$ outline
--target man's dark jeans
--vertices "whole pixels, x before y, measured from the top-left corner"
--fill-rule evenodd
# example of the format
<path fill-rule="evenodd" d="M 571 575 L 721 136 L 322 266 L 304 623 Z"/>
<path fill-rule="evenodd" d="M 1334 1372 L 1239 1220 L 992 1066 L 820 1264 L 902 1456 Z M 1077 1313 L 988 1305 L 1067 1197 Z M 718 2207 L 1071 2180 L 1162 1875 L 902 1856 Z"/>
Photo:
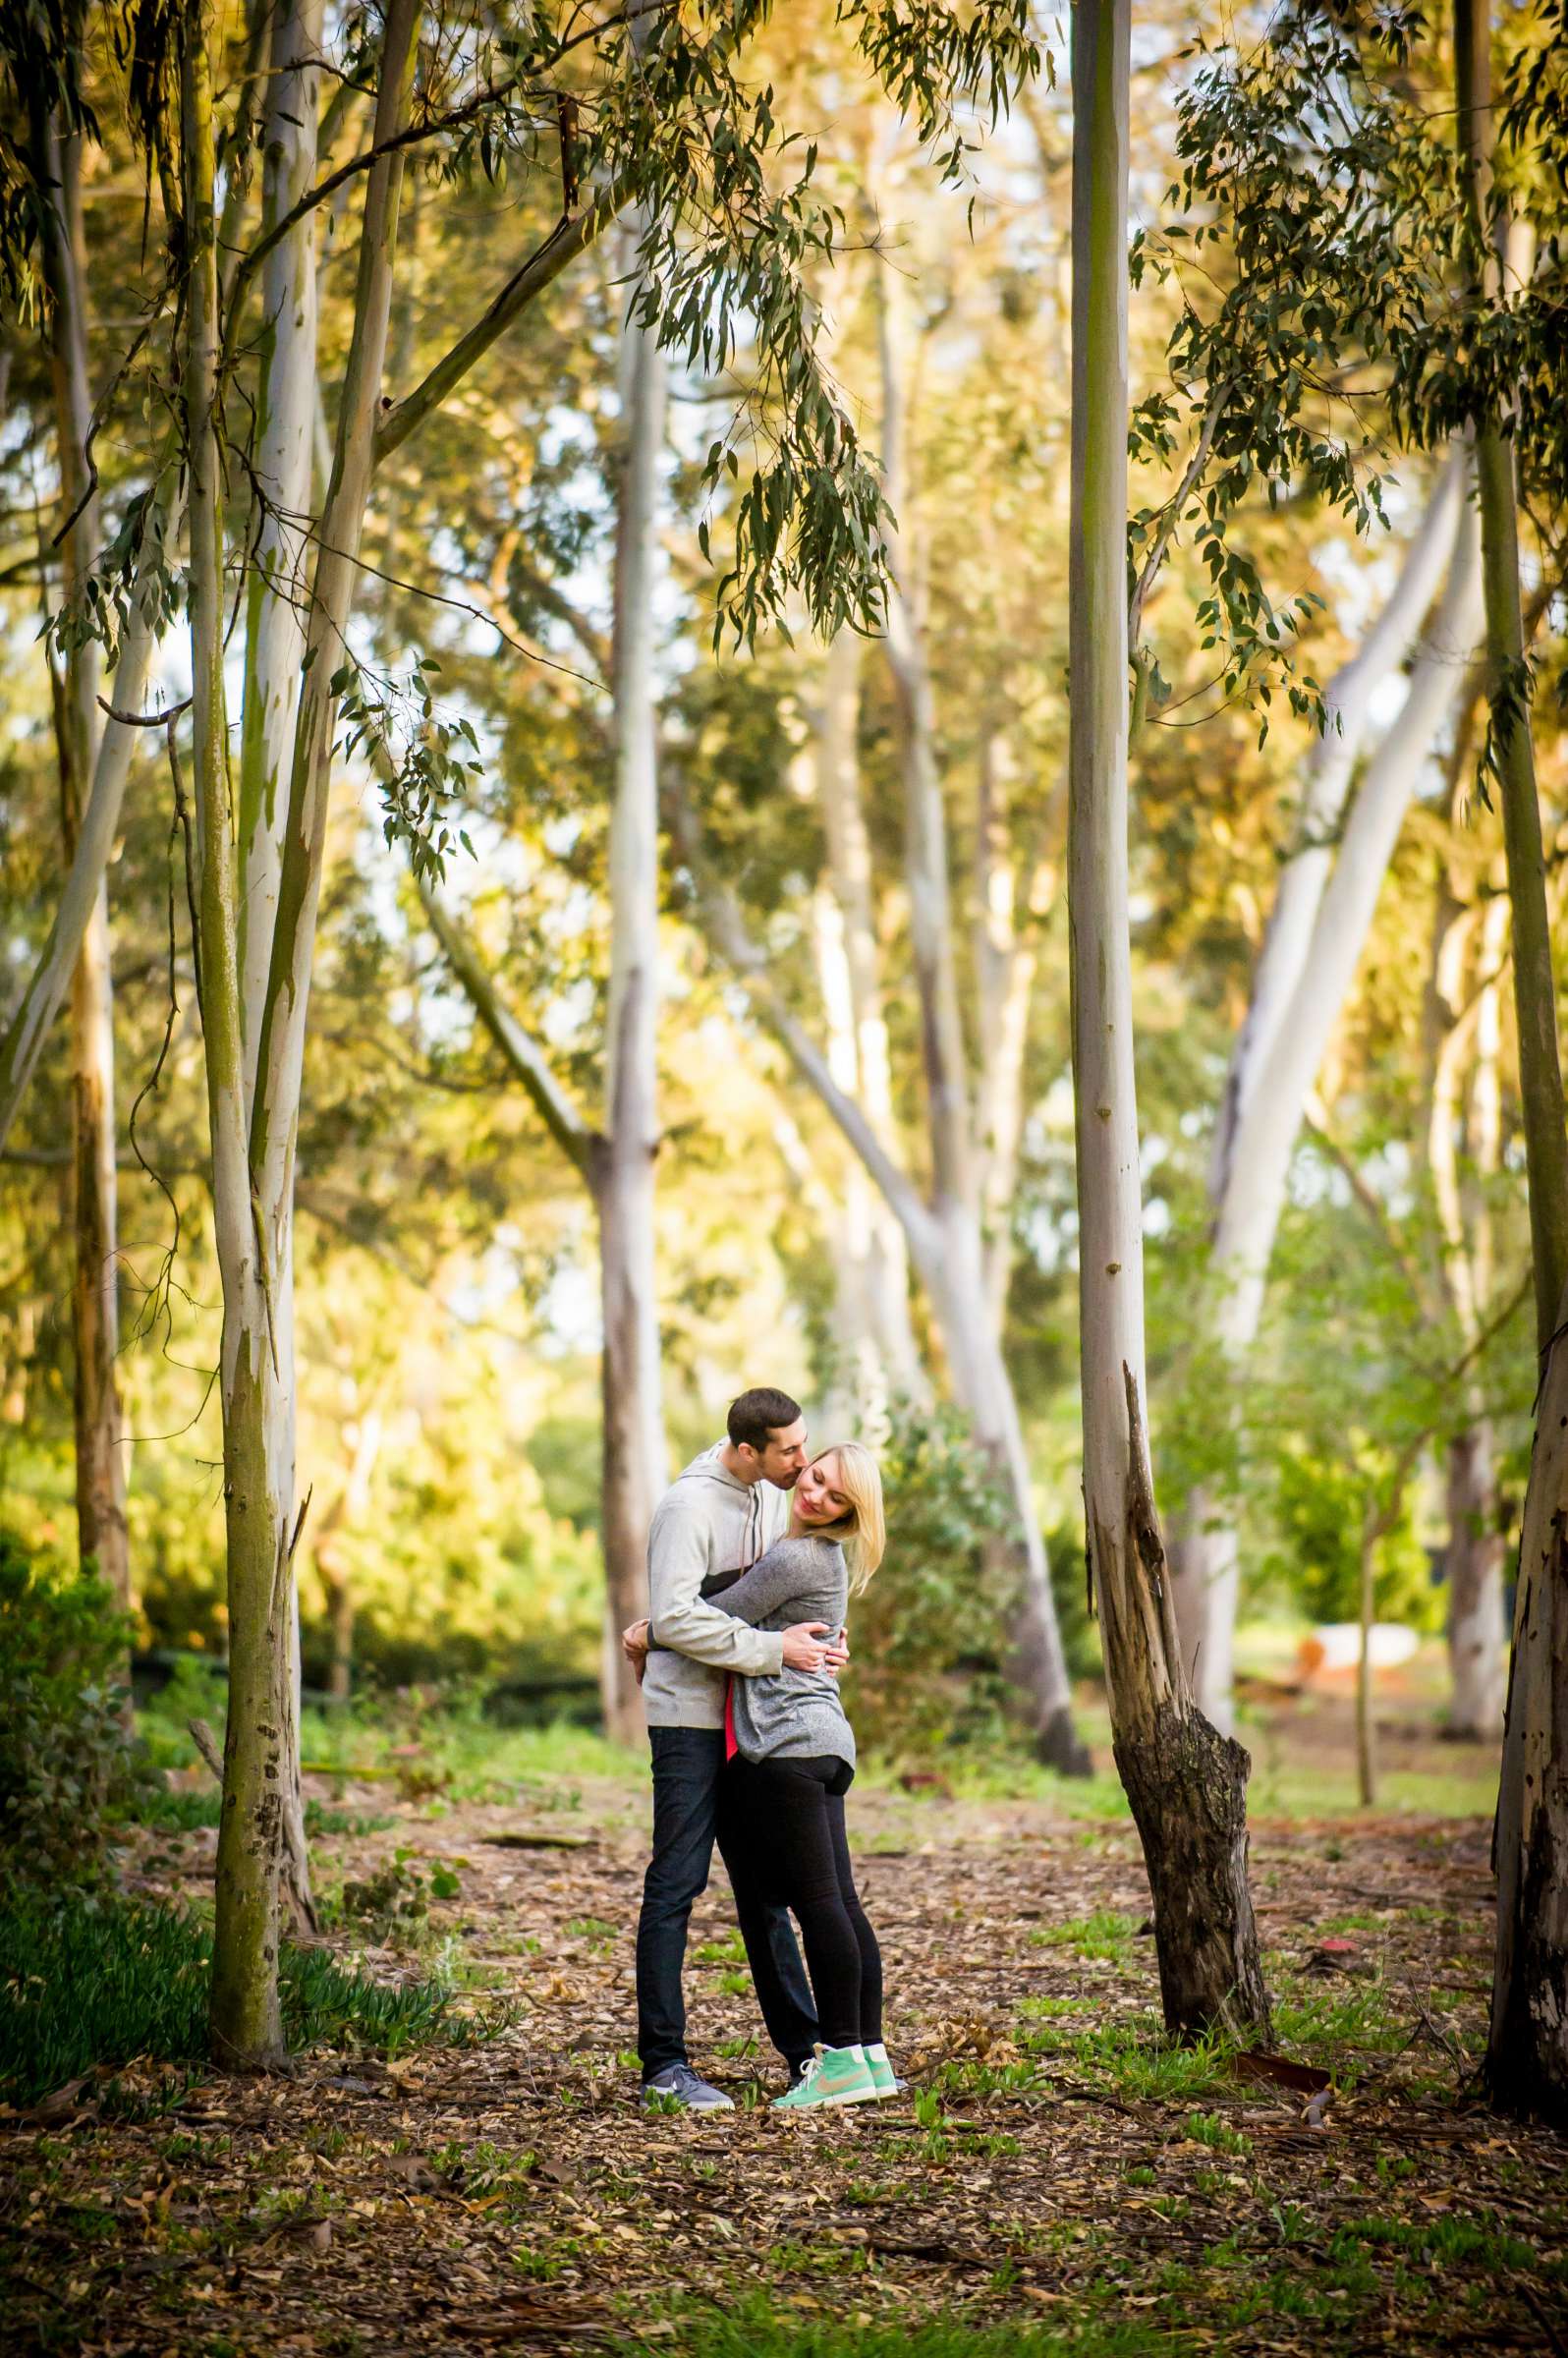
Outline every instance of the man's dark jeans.
<path fill-rule="evenodd" d="M 654 1805 L 652 1855 L 645 1876 L 637 1939 L 638 2047 L 644 2080 L 686 2057 L 683 1975 L 690 1911 L 706 1886 L 716 1835 L 734 1887 L 738 1919 L 768 2036 L 793 2068 L 812 2053 L 819 2032 L 810 1988 L 787 1911 L 760 1898 L 740 1855 L 733 1858 L 719 1823 L 720 1786 L 726 1765 L 722 1730 L 655 1727 L 650 1732 Z"/>

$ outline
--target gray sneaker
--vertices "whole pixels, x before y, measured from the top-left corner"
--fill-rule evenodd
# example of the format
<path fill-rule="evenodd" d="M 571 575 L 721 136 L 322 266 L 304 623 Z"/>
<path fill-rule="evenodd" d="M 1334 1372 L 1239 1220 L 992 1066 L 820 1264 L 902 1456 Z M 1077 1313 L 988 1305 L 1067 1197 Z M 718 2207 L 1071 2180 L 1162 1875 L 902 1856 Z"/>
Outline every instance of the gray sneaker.
<path fill-rule="evenodd" d="M 734 2108 L 733 2100 L 717 2088 L 702 2080 L 689 2064 L 683 2061 L 669 2065 L 643 2084 L 643 2102 L 645 2106 L 661 2108 L 671 2103 L 681 2108 L 700 2113 L 717 2112 Z"/>

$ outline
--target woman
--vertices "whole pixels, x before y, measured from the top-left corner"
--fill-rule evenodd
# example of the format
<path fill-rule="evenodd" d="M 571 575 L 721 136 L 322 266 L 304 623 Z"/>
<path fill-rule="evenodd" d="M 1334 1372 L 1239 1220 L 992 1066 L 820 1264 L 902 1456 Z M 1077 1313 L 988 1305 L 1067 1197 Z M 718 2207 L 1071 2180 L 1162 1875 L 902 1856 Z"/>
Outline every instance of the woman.
<path fill-rule="evenodd" d="M 898 2090 L 881 2036 L 882 1973 L 878 1943 L 856 1891 L 847 1841 L 843 1801 L 856 1769 L 856 1740 L 831 1672 L 783 1671 L 731 1680 L 725 1716 L 730 1759 L 720 1797 L 726 1854 L 750 1860 L 764 1895 L 791 1908 L 800 1926 L 822 2036 L 815 2058 L 773 2108 L 792 2111 L 890 2099 Z M 720 1609 L 757 1628 L 781 1630 L 803 1621 L 842 1628 L 850 1595 L 864 1592 L 882 1557 L 885 1534 L 879 1468 L 869 1450 L 852 1441 L 823 1450 L 801 1474 L 794 1488 L 789 1531 L 749 1569 L 707 1581 L 701 1593 Z"/>
<path fill-rule="evenodd" d="M 853 1881 L 843 1804 L 856 1768 L 856 1742 L 833 1672 L 784 1669 L 756 1679 L 731 1679 L 723 1716 L 730 1759 L 718 1796 L 725 1857 L 748 1862 L 761 1893 L 791 1910 L 800 1928 L 823 2041 L 802 2076 L 772 2106 L 779 2113 L 895 2098 L 899 2088 L 882 2040 L 882 1955 Z M 878 1461 L 857 1440 L 843 1440 L 808 1464 L 790 1494 L 790 1528 L 752 1567 L 702 1581 L 702 1598 L 756 1629 L 788 1629 L 800 1621 L 842 1630 L 851 1597 L 859 1597 L 879 1565 L 886 1541 Z"/>

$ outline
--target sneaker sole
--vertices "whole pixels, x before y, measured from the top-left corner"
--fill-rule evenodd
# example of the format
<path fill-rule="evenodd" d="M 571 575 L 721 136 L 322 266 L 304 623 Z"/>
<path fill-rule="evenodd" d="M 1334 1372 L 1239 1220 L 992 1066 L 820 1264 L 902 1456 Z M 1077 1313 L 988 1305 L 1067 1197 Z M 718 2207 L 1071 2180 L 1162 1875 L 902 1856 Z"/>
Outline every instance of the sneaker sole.
<path fill-rule="evenodd" d="M 820 2097 L 808 2104 L 785 2105 L 777 2102 L 771 2108 L 786 2114 L 795 2114 L 830 2108 L 845 2108 L 852 2105 L 879 2101 L 874 2090 Z"/>

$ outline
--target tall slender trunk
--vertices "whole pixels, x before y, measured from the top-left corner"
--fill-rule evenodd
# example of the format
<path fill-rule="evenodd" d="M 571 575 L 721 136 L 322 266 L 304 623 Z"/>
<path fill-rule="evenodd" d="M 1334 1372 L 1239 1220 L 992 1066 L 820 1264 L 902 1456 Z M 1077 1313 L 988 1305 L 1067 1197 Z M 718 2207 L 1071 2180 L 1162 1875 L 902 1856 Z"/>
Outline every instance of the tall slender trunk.
<path fill-rule="evenodd" d="M 1371 758 L 1347 819 L 1292 991 L 1274 1019 L 1272 1043 L 1242 1095 L 1225 1191 L 1218 1206 L 1212 1254 L 1212 1332 L 1238 1371 L 1258 1334 L 1274 1242 L 1286 1199 L 1289 1169 L 1309 1095 L 1356 972 L 1408 806 L 1443 722 L 1463 688 L 1468 652 L 1480 624 L 1480 588 L 1474 516 L 1462 513 L 1442 599 L 1412 666 L 1402 708 Z M 1239 1545 L 1232 1515 L 1201 1493 L 1188 1502 L 1176 1600 L 1187 1664 L 1202 1708 L 1221 1727 L 1230 1720 L 1235 1611 L 1240 1580 Z"/>
<path fill-rule="evenodd" d="M 1478 1347 L 1492 1282 L 1491 1221 L 1484 1187 L 1501 1166 L 1502 1119 L 1499 1079 L 1500 1014 L 1498 979 L 1509 920 L 1506 896 L 1491 900 L 1479 926 L 1465 919 L 1451 926 L 1439 958 L 1435 996 L 1457 1005 L 1469 969 L 1462 943 L 1480 934 L 1478 961 L 1482 978 L 1472 1005 L 1450 1029 L 1435 1057 L 1427 1154 L 1443 1241 L 1441 1262 L 1446 1291 L 1468 1347 Z M 1453 1695 L 1446 1733 L 1460 1740 L 1496 1740 L 1503 1707 L 1502 1607 L 1504 1541 L 1499 1523 L 1494 1432 L 1479 1387 L 1467 1387 L 1470 1422 L 1447 1441 L 1445 1478 L 1447 1522 L 1448 1642 Z M 1458 1164 L 1462 1140 L 1478 1186 L 1466 1189 Z M 1465 1079 L 1467 1051 L 1472 1060 L 1467 1120 Z M 1449 967 L 1457 968 L 1453 985 L 1445 988 Z"/>
<path fill-rule="evenodd" d="M 1498 1881 L 1497 1938 L 1486 2076 L 1497 2101 L 1568 2127 L 1568 1354 L 1561 1339 L 1568 1305 L 1568 1157 L 1541 839 L 1524 656 L 1513 451 L 1504 417 L 1478 420 L 1477 441 L 1491 714 L 1509 882 L 1519 1060 L 1528 1172 L 1539 1348 L 1543 1363 L 1521 1547 L 1493 1854 Z M 1494 298 L 1498 275 L 1491 218 L 1494 125 L 1490 80 L 1490 11 L 1484 0 L 1456 0 L 1454 13 L 1460 166 L 1469 235 L 1482 294 Z"/>
<path fill-rule="evenodd" d="M 1514 988 L 1536 1293 L 1538 1347 L 1544 1353 L 1555 1327 L 1568 1273 L 1568 1152 L 1540 811 L 1535 769 L 1519 567 L 1517 485 L 1507 416 L 1488 415 L 1477 421 L 1476 445 L 1492 744 L 1497 768 L 1512 916 Z M 1481 295 L 1494 302 L 1500 292 L 1501 258 L 1493 222 L 1492 160 L 1495 133 L 1491 88 L 1489 0 L 1457 0 L 1454 9 L 1458 142 L 1467 224 Z"/>
<path fill-rule="evenodd" d="M 976 816 L 977 905 L 975 952 L 978 1056 L 975 1125 L 987 1309 L 997 1334 L 1003 1331 L 1013 1262 L 1012 1216 L 1022 1136 L 1029 1017 L 1038 960 L 1034 930 L 1052 885 L 1054 865 L 1045 853 L 1020 874 L 1016 868 L 1008 811 L 1013 765 L 1007 731 L 1000 724 L 985 727 L 980 744 Z M 1051 814 L 1064 798 L 1060 788 L 1050 796 L 1043 834 L 1055 832 Z M 1021 882 L 1026 896 L 1022 912 L 1018 905 Z"/>
<path fill-rule="evenodd" d="M 975 1172 L 965 1047 L 953 932 L 945 805 L 936 752 L 934 702 L 915 586 L 907 465 L 901 290 L 895 273 L 884 268 L 878 276 L 883 410 L 883 441 L 889 499 L 901 521 L 892 544 L 886 649 L 893 679 L 903 783 L 906 875 L 911 946 L 918 995 L 934 1198 L 975 1210 Z"/>
<path fill-rule="evenodd" d="M 240 746 L 240 855 L 243 889 L 241 960 L 248 1104 L 252 1099 L 278 899 L 283 816 L 305 650 L 312 434 L 316 394 L 316 287 L 313 215 L 307 215 L 273 248 L 263 267 L 259 325 L 256 337 L 257 387 L 252 475 L 257 511 L 247 589 L 244 695 Z M 308 190 L 315 173 L 322 0 L 286 0 L 273 16 L 262 147 L 261 234 L 269 234 Z"/>
<path fill-rule="evenodd" d="M 225 1450 L 229 1526 L 231 1685 L 212 1997 L 213 2041 L 221 2056 L 262 2063 L 282 2052 L 276 1984 L 279 1867 L 290 1854 L 298 1738 L 294 1669 L 292 1259 L 294 1162 L 310 970 L 325 839 L 336 665 L 341 661 L 370 476 L 391 289 L 402 154 L 383 155 L 367 174 L 353 329 L 333 467 L 312 586 L 270 964 L 263 1005 L 246 1021 L 237 957 L 241 893 L 229 774 L 216 603 L 222 541 L 211 407 L 215 377 L 215 275 L 209 258 L 211 104 L 203 12 L 186 55 L 188 216 L 200 240 L 190 316 L 189 440 L 212 469 L 198 518 L 193 458 L 193 604 L 199 808 L 205 813 L 198 920 L 214 1142 L 214 1190 L 225 1311 Z M 373 137 L 384 143 L 406 117 L 419 0 L 391 0 L 383 40 Z M 254 1096 L 246 1122 L 247 1042 L 255 1031 Z M 210 569 L 211 585 L 196 601 L 195 581 Z"/>
<path fill-rule="evenodd" d="M 827 888 L 817 896 L 816 926 L 819 979 L 828 1038 L 828 1064 L 837 1086 L 859 1100 L 877 1133 L 891 1143 L 895 1130 L 890 1062 L 873 902 L 871 850 L 860 791 L 858 742 L 863 642 L 848 630 L 839 633 L 827 651 L 818 702 L 812 717 L 811 760 L 827 855 Z M 840 1261 L 847 1299 L 849 1376 L 855 1400 L 874 1414 L 892 1393 L 919 1395 L 924 1383 L 910 1320 L 908 1256 L 903 1232 L 857 1156 L 851 1156 L 846 1174 Z"/>
<path fill-rule="evenodd" d="M 1139 1829 L 1150 1882 L 1165 2019 L 1172 2030 L 1267 2027 L 1268 2010 L 1247 1876 L 1246 1752 L 1214 1729 L 1194 1705 L 1182 1664 L 1144 1435 L 1145 1370 L 1141 1179 L 1133 1035 L 1127 847 L 1128 637 L 1126 593 L 1129 65 L 1131 0 L 1079 0 L 1072 27 L 1073 158 L 1072 502 L 1070 537 L 1070 761 L 1069 904 L 1079 1220 L 1086 1542 L 1101 1621 L 1117 1763 Z"/>
<path fill-rule="evenodd" d="M 215 419 L 218 344 L 210 0 L 193 0 L 182 28 L 181 132 L 183 195 L 189 256 L 183 391 L 190 505 L 196 926 L 213 1174 L 214 1218 L 224 1305 L 221 1368 L 230 1652 L 223 1810 L 219 1835 L 210 2031 L 219 2061 L 252 2068 L 281 2062 L 285 2053 L 277 1982 L 279 1783 L 287 1695 L 285 1627 L 260 1401 L 271 1351 L 270 1316 L 246 1153 L 243 1039 L 238 960 L 240 895 L 224 693 L 221 480 Z"/>
<path fill-rule="evenodd" d="M 247 628 L 240 752 L 238 859 L 242 885 L 240 966 L 247 1120 L 252 1120 L 281 874 L 282 802 L 295 731 L 305 650 L 312 427 L 317 385 L 314 215 L 306 215 L 272 251 L 263 268 L 252 491 L 258 512 L 251 538 L 254 553 L 247 586 Z M 321 0 L 290 0 L 272 19 L 263 135 L 261 232 L 271 231 L 308 190 L 315 173 Z M 310 1887 L 299 1743 L 303 1678 L 298 1582 L 290 1569 L 288 1611 L 290 1711 L 281 1798 L 284 1894 L 297 1925 L 313 1930 L 317 1922 Z M 273 1267 L 273 1341 L 278 1373 L 266 1412 L 270 1487 L 284 1520 L 292 1514 L 296 1488 L 295 1305 L 293 1252 L 281 1243 Z"/>
<path fill-rule="evenodd" d="M 1021 1584 L 1014 1681 L 1028 1702 L 1041 1759 L 1077 1774 L 1088 1765 L 1072 1723 L 1070 1686 L 1014 1393 L 989 1318 L 980 1196 L 952 912 L 946 812 L 937 751 L 934 701 L 916 590 L 907 469 L 902 289 L 896 274 L 884 267 L 878 279 L 884 455 L 890 502 L 901 521 L 891 551 L 886 650 L 894 686 L 904 803 L 904 866 L 920 1023 L 933 1218 L 941 1243 L 941 1272 L 935 1287 L 956 1393 L 1017 1505 Z"/>
<path fill-rule="evenodd" d="M 617 1643 L 619 1630 L 645 1610 L 647 1532 L 666 1476 L 656 1281 L 654 1167 L 657 1152 L 658 879 L 657 722 L 653 658 L 658 541 L 658 471 L 664 436 L 665 367 L 654 334 L 628 316 L 623 333 L 621 371 L 624 440 L 621 458 L 615 594 L 614 673 L 616 789 L 610 840 L 611 968 L 606 1048 L 605 1132 L 595 1161 L 602 1289 L 602 1523 L 606 1585 L 603 1707 L 607 1733 L 627 1743 L 644 1729 L 639 1690 Z M 635 253 L 636 225 L 627 240 Z"/>
<path fill-rule="evenodd" d="M 118 1261 L 112 991 L 105 848 L 72 972 L 70 1005 L 75 1257 L 73 1314 L 76 1486 L 80 1556 L 95 1567 L 125 1606 L 132 1601 L 121 1410 L 118 1386 Z M 38 113 L 32 131 L 43 202 L 39 243 L 49 305 L 49 338 L 63 515 L 72 520 L 63 548 L 66 592 L 73 593 L 96 555 L 101 520 L 98 498 L 90 492 L 86 442 L 91 421 L 78 138 L 58 139 L 54 125 Z M 90 640 L 69 651 L 57 714 L 63 826 L 68 874 L 80 848 L 97 749 L 99 662 Z"/>

